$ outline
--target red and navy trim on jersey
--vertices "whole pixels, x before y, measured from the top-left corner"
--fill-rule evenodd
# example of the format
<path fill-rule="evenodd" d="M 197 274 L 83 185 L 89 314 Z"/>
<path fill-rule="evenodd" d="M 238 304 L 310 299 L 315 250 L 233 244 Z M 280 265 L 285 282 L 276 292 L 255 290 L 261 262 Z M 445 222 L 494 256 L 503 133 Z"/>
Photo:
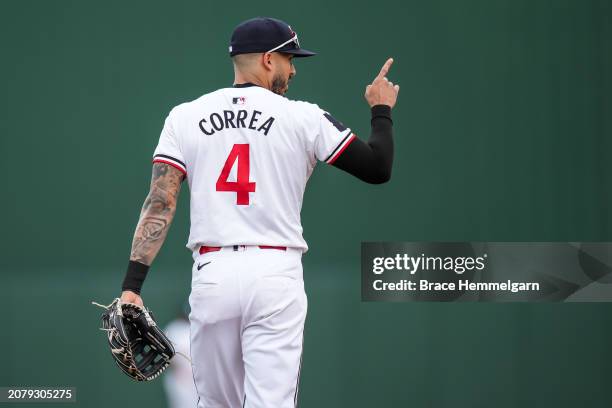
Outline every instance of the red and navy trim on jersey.
<path fill-rule="evenodd" d="M 333 164 L 336 160 L 353 141 L 357 137 L 350 131 L 346 136 L 341 142 L 324 161 L 329 164 Z"/>
<path fill-rule="evenodd" d="M 181 161 L 177 159 L 167 155 L 161 154 L 156 154 L 153 158 L 153 163 L 164 163 L 170 165 L 181 171 L 186 177 L 187 173 L 185 164 Z"/>

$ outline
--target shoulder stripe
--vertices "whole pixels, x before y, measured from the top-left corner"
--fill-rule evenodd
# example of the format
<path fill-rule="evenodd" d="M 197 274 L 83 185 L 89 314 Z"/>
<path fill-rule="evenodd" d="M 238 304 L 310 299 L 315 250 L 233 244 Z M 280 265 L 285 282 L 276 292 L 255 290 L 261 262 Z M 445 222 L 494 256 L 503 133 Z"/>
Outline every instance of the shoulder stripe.
<path fill-rule="evenodd" d="M 154 163 L 162 163 L 167 164 L 175 168 L 180 171 L 186 176 L 187 176 L 187 174 L 186 170 L 183 166 L 172 159 L 168 159 L 159 157 L 157 157 L 161 155 L 156 155 L 156 157 L 151 161 Z"/>
<path fill-rule="evenodd" d="M 347 136 L 334 151 L 326 161 L 326 163 L 331 164 L 333 164 L 337 159 L 344 151 L 355 139 L 356 137 L 354 133 L 350 133 Z"/>
<path fill-rule="evenodd" d="M 351 132 L 349 132 L 345 137 L 339 144 L 330 154 L 324 161 L 327 162 L 333 157 L 336 152 L 343 144 L 349 137 L 351 134 Z"/>
<path fill-rule="evenodd" d="M 162 154 L 157 154 L 154 156 L 154 160 L 156 158 L 164 158 L 169 159 L 181 165 L 185 168 L 186 168 L 186 164 L 181 161 L 171 156 Z"/>

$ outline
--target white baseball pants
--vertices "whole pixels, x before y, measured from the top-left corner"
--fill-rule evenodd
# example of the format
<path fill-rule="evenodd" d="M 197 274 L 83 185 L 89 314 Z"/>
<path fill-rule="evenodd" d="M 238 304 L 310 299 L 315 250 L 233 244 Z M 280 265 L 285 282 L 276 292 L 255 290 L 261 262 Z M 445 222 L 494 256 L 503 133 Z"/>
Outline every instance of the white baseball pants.
<path fill-rule="evenodd" d="M 256 246 L 222 247 L 220 251 L 201 254 L 194 252 L 194 261 L 192 287 L 190 298 L 191 351 L 194 380 L 199 397 L 198 408 L 294 408 L 297 404 L 298 385 L 300 374 L 304 324 L 307 310 L 307 300 L 304 289 L 300 250 L 261 249 Z"/>

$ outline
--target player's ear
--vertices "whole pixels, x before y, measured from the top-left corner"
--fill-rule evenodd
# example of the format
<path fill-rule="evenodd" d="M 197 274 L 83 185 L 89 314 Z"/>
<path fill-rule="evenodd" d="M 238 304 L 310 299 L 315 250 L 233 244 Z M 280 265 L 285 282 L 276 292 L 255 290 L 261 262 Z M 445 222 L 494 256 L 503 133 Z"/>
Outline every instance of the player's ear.
<path fill-rule="evenodd" d="M 262 61 L 263 65 L 266 70 L 272 70 L 273 68 L 273 62 L 272 53 L 263 53 L 262 56 Z"/>

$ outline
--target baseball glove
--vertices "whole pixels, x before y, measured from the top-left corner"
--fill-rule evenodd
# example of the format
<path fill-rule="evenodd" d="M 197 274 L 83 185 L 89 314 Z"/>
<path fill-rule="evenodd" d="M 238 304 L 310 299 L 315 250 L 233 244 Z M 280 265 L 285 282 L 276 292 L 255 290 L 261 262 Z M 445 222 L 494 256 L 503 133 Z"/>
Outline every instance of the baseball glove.
<path fill-rule="evenodd" d="M 132 303 L 122 303 L 118 297 L 109 306 L 105 306 L 93 303 L 106 309 L 101 317 L 102 323 L 102 330 L 106 332 L 112 356 L 118 366 L 123 372 L 136 381 L 149 381 L 154 379 L 166 369 L 175 353 L 173 345 L 163 332 L 157 325 L 151 312 Z"/>

